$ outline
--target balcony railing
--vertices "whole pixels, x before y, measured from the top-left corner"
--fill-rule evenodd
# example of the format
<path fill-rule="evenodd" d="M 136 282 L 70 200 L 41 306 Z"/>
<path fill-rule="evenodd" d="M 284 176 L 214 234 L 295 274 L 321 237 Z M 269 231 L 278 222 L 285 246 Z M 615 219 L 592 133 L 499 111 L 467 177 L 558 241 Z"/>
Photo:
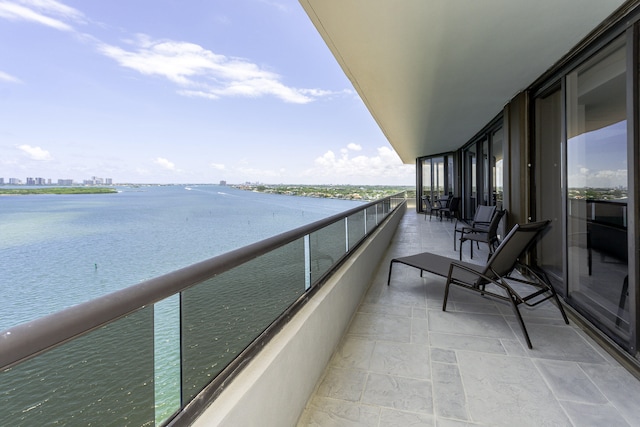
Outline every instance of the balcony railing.
<path fill-rule="evenodd" d="M 0 425 L 35 425 L 56 424 L 141 426 L 163 424 L 175 419 L 188 418 L 217 396 L 223 387 L 314 293 L 326 279 L 385 218 L 406 200 L 402 193 L 359 207 L 130 287 L 94 300 L 7 330 L 0 335 Z"/>

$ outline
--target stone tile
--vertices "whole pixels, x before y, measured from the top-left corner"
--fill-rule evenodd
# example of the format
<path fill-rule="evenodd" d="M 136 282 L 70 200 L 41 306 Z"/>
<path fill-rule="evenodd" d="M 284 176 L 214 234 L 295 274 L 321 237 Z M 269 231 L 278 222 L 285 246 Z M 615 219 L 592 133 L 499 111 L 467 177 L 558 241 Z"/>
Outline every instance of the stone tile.
<path fill-rule="evenodd" d="M 479 423 L 494 426 L 529 426 L 536 427 L 544 425 L 556 426 L 569 425 L 569 421 L 564 412 L 530 359 L 473 352 L 457 352 L 462 381 L 465 387 L 471 420 Z"/>
<path fill-rule="evenodd" d="M 455 356 L 455 351 L 437 348 L 431 348 L 430 352 L 432 362 L 449 363 L 457 363 L 456 354 Z"/>
<path fill-rule="evenodd" d="M 356 402 L 360 400 L 365 384 L 367 377 L 367 373 L 363 371 L 335 368 L 329 368 L 325 373 L 324 377 L 319 386 L 317 392 L 317 396 L 327 397 L 331 398 Z"/>
<path fill-rule="evenodd" d="M 457 311 L 471 313 L 496 314 L 501 314 L 497 307 L 494 303 L 490 302 L 486 302 L 472 303 L 467 301 L 461 302 L 454 301 L 451 303 L 451 307 L 447 307 L 447 311 Z"/>
<path fill-rule="evenodd" d="M 432 415 L 417 413 L 405 412 L 383 408 L 381 411 L 380 422 L 379 427 L 435 427 L 435 419 Z"/>
<path fill-rule="evenodd" d="M 429 344 L 429 335 L 428 320 L 425 318 L 413 318 L 411 324 L 411 343 L 418 344 Z"/>
<path fill-rule="evenodd" d="M 442 417 L 438 417 L 436 423 L 436 427 L 472 427 L 481 426 L 481 424 L 477 424 L 475 423 L 456 420 L 443 418 Z"/>
<path fill-rule="evenodd" d="M 467 420 L 469 419 L 465 394 L 459 371 L 458 366 L 454 364 L 432 363 L 432 371 L 433 377 L 432 381 L 433 387 L 433 396 L 435 411 L 436 415 L 449 418 L 453 418 L 461 420 Z"/>
<path fill-rule="evenodd" d="M 400 342 L 404 342 L 408 343 L 410 341 L 411 327 L 411 318 L 404 318 L 393 316 L 382 315 L 366 313 L 357 313 L 354 318 L 348 333 L 351 335 L 373 340 L 378 340 Z"/>
<path fill-rule="evenodd" d="M 378 424 L 380 416 L 380 408 L 320 397 L 315 397 L 308 406 L 298 423 L 298 427 L 370 427 Z"/>
<path fill-rule="evenodd" d="M 368 370 L 370 365 L 371 356 L 375 345 L 375 341 L 366 340 L 352 336 L 346 335 L 331 359 L 331 366 L 342 368 L 348 368 L 364 370 Z"/>
<path fill-rule="evenodd" d="M 561 403 L 574 425 L 582 427 L 599 427 L 606 426 L 627 427 L 631 426 L 618 412 L 615 408 L 610 405 L 595 405 L 576 402 L 566 402 L 561 402 Z M 637 423 L 638 419 L 633 423 Z"/>
<path fill-rule="evenodd" d="M 534 324 L 528 324 L 525 322 L 532 343 L 533 349 L 525 349 L 529 357 L 591 363 L 606 363 L 606 361 L 571 327 L 566 325 L 560 326 L 554 326 Z M 514 329 L 518 332 L 516 335 L 523 345 L 526 346 L 524 337 L 517 324 L 513 324 Z"/>
<path fill-rule="evenodd" d="M 466 350 L 491 353 L 502 354 L 506 353 L 500 339 L 494 338 L 492 339 L 467 335 L 445 334 L 430 332 L 430 343 L 432 348 L 440 348 L 454 350 Z"/>
<path fill-rule="evenodd" d="M 427 313 L 427 312 L 424 308 L 418 307 L 413 307 L 412 310 L 412 317 L 415 318 L 419 318 L 426 319 Z"/>
<path fill-rule="evenodd" d="M 463 335 L 468 335 L 476 337 L 499 338 L 513 338 L 514 335 L 512 330 L 501 315 L 494 315 L 475 313 L 455 312 L 457 311 L 446 312 L 435 310 L 429 310 L 428 314 L 429 328 L 431 332 L 447 333 Z"/>
<path fill-rule="evenodd" d="M 433 413 L 432 391 L 431 382 L 425 380 L 421 380 L 377 374 L 370 374 L 365 389 L 362 399 L 362 403 L 407 411 L 431 414 Z"/>
<path fill-rule="evenodd" d="M 386 304 L 375 304 L 363 303 L 358 307 L 358 312 L 367 313 L 385 314 L 387 315 L 403 317 L 412 317 L 412 308 L 407 306 L 397 306 Z"/>
<path fill-rule="evenodd" d="M 394 276 L 392 279 L 391 285 L 381 290 L 380 295 L 373 295 L 367 294 L 365 298 L 365 303 L 395 305 L 399 306 L 420 307 L 426 307 L 425 287 L 420 278 L 416 276 L 408 280 L 399 280 L 395 275 L 395 267 L 394 270 Z"/>
<path fill-rule="evenodd" d="M 535 360 L 534 362 L 551 388 L 558 399 L 593 404 L 604 404 L 608 401 L 577 363 L 560 361 L 544 360 Z"/>
<path fill-rule="evenodd" d="M 640 393 L 640 382 L 621 366 L 616 366 L 589 364 L 581 364 L 580 366 L 610 402 L 631 425 L 637 424 L 640 419 L 640 405 L 638 405 Z"/>
<path fill-rule="evenodd" d="M 377 342 L 371 358 L 370 369 L 373 372 L 398 376 L 429 380 L 431 376 L 429 365 L 429 351 L 427 345 L 415 344 L 404 344 L 384 342 Z"/>

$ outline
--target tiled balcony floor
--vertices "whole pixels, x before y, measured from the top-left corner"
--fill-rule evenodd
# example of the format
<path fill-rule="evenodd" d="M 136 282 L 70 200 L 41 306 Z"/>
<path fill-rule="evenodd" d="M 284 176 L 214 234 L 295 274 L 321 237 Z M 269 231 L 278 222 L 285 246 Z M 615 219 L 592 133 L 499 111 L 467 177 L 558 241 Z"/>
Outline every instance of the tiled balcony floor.
<path fill-rule="evenodd" d="M 452 289 L 446 313 L 441 308 L 445 279 L 429 274 L 420 279 L 418 270 L 398 264 L 394 268 L 390 287 L 386 283 L 390 258 L 426 251 L 435 252 L 458 259 L 458 252 L 453 251 L 453 223 L 427 219 L 409 210 L 404 217 L 366 295 L 297 426 L 364 426 L 368 427 L 409 426 L 640 426 L 640 382 L 573 324 L 565 325 L 556 307 L 548 301 L 533 309 L 521 308 L 534 348 L 528 349 L 509 306 L 460 288 Z M 486 260 L 486 247 L 473 253 L 477 262 Z M 468 260 L 469 246 L 466 242 L 462 259 Z"/>

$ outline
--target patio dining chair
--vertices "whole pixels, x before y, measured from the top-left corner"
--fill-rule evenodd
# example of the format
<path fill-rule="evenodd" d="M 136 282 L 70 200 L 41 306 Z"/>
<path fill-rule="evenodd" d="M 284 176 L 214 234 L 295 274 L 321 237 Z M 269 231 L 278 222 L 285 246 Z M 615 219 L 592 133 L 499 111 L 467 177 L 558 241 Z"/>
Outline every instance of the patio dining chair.
<path fill-rule="evenodd" d="M 430 200 L 429 196 L 422 196 L 423 205 L 425 216 L 425 221 L 428 212 L 430 220 L 431 221 L 432 214 L 435 213 L 437 217 L 440 209 L 440 208 L 433 205 Z"/>
<path fill-rule="evenodd" d="M 521 304 L 532 307 L 550 299 L 554 300 L 566 324 L 570 323 L 555 291 L 546 278 L 524 263 L 522 259 L 548 227 L 550 220 L 527 224 L 516 224 L 484 265 L 462 262 L 440 255 L 427 252 L 392 259 L 389 268 L 388 285 L 390 285 L 393 263 L 401 263 L 419 269 L 422 277 L 424 271 L 447 278 L 444 295 L 442 310 L 446 311 L 447 302 L 451 285 L 462 287 L 481 294 L 509 302 L 529 348 L 533 347 L 519 308 Z"/>
<path fill-rule="evenodd" d="M 501 220 L 506 213 L 506 210 L 497 210 L 494 214 L 488 227 L 486 230 L 475 228 L 461 228 L 459 259 L 462 260 L 462 246 L 465 241 L 470 241 L 470 258 L 473 259 L 473 242 L 480 243 L 486 243 L 489 248 L 489 253 L 487 259 L 489 258 L 499 243 L 498 232 L 498 227 Z"/>
<path fill-rule="evenodd" d="M 447 205 L 440 209 L 440 214 L 441 220 L 443 216 L 450 220 L 459 216 L 458 212 L 460 203 L 460 197 L 451 197 L 448 201 Z"/>
<path fill-rule="evenodd" d="M 496 209 L 495 206 L 480 205 L 478 206 L 474 215 L 473 219 L 469 220 L 465 219 L 457 219 L 454 228 L 454 252 L 456 249 L 457 233 L 462 233 L 464 229 L 470 229 L 482 232 L 488 231 L 489 226 Z"/>

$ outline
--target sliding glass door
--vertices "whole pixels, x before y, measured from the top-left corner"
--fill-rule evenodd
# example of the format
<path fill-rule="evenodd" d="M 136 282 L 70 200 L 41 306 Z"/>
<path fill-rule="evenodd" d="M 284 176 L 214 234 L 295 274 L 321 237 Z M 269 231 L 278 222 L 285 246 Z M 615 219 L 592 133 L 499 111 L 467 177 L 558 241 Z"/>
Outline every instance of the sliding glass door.
<path fill-rule="evenodd" d="M 628 200 L 627 75 L 626 39 L 622 37 L 566 77 L 566 124 L 567 128 L 566 171 L 567 272 L 569 297 L 577 308 L 624 341 L 628 341 L 630 332 L 628 246 Z"/>

